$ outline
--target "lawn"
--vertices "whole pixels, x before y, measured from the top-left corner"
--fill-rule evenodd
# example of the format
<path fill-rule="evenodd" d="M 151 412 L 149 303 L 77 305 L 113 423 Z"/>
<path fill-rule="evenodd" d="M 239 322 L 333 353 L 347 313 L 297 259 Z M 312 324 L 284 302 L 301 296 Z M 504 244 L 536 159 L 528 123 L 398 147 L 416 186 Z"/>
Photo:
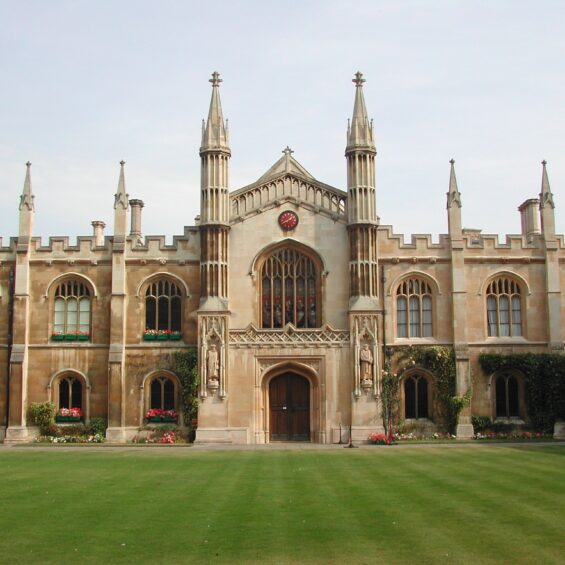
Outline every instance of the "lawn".
<path fill-rule="evenodd" d="M 138 564 L 211 563 L 306 563 L 334 564 L 355 563 L 493 563 L 565 563 L 565 446 L 506 445 L 449 447 L 433 446 L 322 450 L 199 451 L 195 449 L 124 450 L 0 449 L 0 561 L 4 563 L 134 563 Z"/>

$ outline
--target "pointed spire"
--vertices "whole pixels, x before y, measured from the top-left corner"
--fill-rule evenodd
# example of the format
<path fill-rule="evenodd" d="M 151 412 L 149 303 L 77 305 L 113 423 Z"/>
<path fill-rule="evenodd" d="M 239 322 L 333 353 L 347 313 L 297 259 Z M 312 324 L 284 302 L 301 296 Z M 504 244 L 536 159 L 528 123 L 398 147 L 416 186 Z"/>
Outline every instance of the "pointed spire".
<path fill-rule="evenodd" d="M 448 209 L 455 205 L 461 208 L 462 206 L 461 199 L 461 195 L 458 189 L 457 181 L 454 166 L 455 162 L 453 158 L 449 162 L 451 167 L 450 171 L 449 190 L 447 194 L 447 207 Z"/>
<path fill-rule="evenodd" d="M 128 199 L 129 195 L 126 193 L 124 169 L 125 161 L 121 160 L 120 163 L 120 172 L 118 186 L 115 196 L 114 210 L 121 206 L 123 210 L 128 210 Z"/>
<path fill-rule="evenodd" d="M 551 191 L 546 168 L 547 162 L 548 161 L 542 160 L 542 183 L 540 195 L 540 205 L 539 203 L 540 210 L 548 206 L 554 209 L 555 207 L 553 199 L 553 195 Z"/>
<path fill-rule="evenodd" d="M 208 80 L 212 85 L 212 93 L 208 117 L 206 124 L 203 128 L 202 142 L 200 151 L 215 149 L 223 149 L 229 151 L 229 136 L 227 126 L 227 122 L 225 122 L 223 117 L 219 89 L 221 81 L 218 71 L 213 71 L 212 78 Z"/>
<path fill-rule="evenodd" d="M 23 190 L 20 199 L 19 210 L 22 211 L 25 207 L 29 211 L 34 211 L 34 196 L 32 192 L 31 177 L 30 170 L 31 166 L 31 162 L 28 161 L 26 164 L 26 173 Z"/>
<path fill-rule="evenodd" d="M 363 83 L 366 82 L 362 73 L 358 71 L 352 81 L 356 85 L 356 90 L 353 114 L 351 121 L 348 125 L 348 138 L 347 149 L 361 147 L 375 149 L 372 121 L 369 120 L 366 108 L 363 91 Z"/>

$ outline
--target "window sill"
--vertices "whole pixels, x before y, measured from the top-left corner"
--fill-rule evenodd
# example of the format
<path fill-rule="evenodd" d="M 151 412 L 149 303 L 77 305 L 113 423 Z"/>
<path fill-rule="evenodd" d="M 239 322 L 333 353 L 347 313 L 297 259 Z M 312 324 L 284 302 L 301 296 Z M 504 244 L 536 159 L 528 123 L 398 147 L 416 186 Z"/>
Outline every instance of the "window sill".
<path fill-rule="evenodd" d="M 525 425 L 525 421 L 520 417 L 518 416 L 514 416 L 516 417 L 496 417 L 493 422 L 493 423 L 497 424 L 516 425 Z"/>
<path fill-rule="evenodd" d="M 423 344 L 431 344 L 435 345 L 440 343 L 437 338 L 433 337 L 420 337 L 400 338 L 396 337 L 394 343 L 397 344 L 408 344 L 412 343 Z"/>
<path fill-rule="evenodd" d="M 525 337 L 521 336 L 510 336 L 506 337 L 494 336 L 490 336 L 485 339 L 485 343 L 490 344 L 496 343 L 505 344 L 513 343 L 522 344 L 528 343 L 528 341 Z"/>

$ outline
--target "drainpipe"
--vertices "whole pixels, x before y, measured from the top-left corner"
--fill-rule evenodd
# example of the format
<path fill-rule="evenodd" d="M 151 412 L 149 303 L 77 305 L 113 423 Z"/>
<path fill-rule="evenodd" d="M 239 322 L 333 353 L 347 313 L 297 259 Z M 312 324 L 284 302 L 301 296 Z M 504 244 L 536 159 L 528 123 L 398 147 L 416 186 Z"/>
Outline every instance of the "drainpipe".
<path fill-rule="evenodd" d="M 388 357 L 387 353 L 386 330 L 386 305 L 385 300 L 384 285 L 386 281 L 385 270 L 384 265 L 381 265 L 381 294 L 383 301 L 383 359 L 386 364 L 387 357 Z"/>
<path fill-rule="evenodd" d="M 10 394 L 10 370 L 11 362 L 10 364 L 13 339 L 13 321 L 15 277 L 14 268 L 11 266 L 9 273 L 8 296 L 8 322 L 7 327 L 8 331 L 7 336 L 7 363 L 6 386 L 6 406 L 5 427 L 7 428 L 9 424 Z"/>

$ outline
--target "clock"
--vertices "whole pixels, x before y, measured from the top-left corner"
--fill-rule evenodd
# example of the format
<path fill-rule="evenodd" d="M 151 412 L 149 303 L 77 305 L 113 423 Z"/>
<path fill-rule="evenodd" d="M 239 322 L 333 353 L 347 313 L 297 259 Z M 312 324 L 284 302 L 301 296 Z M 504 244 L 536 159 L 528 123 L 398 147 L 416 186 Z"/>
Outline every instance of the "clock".
<path fill-rule="evenodd" d="M 283 230 L 288 231 L 294 229 L 298 224 L 299 220 L 298 216 L 295 212 L 286 210 L 279 215 L 278 220 L 279 225 Z"/>

